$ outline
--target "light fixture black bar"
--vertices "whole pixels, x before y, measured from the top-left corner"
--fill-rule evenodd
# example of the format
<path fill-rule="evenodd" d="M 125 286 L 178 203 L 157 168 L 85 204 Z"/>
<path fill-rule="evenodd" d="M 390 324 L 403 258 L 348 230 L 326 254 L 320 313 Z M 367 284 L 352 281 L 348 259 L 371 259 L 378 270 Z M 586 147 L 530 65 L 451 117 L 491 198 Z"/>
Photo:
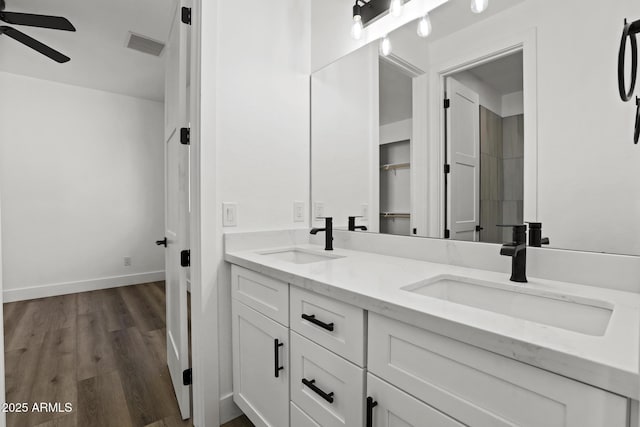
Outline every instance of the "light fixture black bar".
<path fill-rule="evenodd" d="M 356 2 L 360 7 L 361 16 L 363 25 L 365 25 L 379 17 L 379 16 L 388 12 L 390 5 L 390 0 L 357 0 Z"/>

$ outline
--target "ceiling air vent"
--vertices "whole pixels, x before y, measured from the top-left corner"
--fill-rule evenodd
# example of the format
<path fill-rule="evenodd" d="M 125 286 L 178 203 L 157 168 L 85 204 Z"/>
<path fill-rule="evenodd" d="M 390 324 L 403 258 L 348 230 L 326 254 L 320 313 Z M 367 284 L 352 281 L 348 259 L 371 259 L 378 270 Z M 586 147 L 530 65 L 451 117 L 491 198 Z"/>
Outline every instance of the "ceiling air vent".
<path fill-rule="evenodd" d="M 126 47 L 135 50 L 148 54 L 159 57 L 162 53 L 164 49 L 165 45 L 164 43 L 154 40 L 144 36 L 129 32 L 129 36 Z"/>

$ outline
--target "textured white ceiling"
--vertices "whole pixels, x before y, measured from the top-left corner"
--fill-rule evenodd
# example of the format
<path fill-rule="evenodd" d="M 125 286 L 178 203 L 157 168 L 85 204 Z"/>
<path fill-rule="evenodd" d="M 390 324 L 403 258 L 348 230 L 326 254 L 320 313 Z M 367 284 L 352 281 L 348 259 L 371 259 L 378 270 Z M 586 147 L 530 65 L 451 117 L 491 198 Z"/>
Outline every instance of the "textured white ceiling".
<path fill-rule="evenodd" d="M 172 0 L 6 0 L 6 10 L 10 11 L 65 16 L 77 29 L 76 33 L 21 26 L 14 26 L 20 30 L 70 57 L 71 61 L 65 64 L 59 64 L 5 36 L 0 36 L 0 71 L 18 74 L 159 101 L 164 100 L 164 55 L 156 57 L 125 48 L 129 31 L 163 42 L 167 41 L 175 5 Z"/>

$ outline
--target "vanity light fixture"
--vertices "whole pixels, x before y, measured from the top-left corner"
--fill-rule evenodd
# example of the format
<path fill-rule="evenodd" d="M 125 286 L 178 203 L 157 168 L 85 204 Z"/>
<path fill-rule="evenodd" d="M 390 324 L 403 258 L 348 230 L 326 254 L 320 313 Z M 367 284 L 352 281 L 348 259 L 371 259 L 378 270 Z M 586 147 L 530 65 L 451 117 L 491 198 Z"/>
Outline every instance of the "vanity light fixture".
<path fill-rule="evenodd" d="M 471 9 L 473 13 L 479 14 L 483 12 L 487 9 L 489 1 L 490 0 L 471 0 Z"/>
<path fill-rule="evenodd" d="M 353 39 L 358 40 L 361 38 L 363 30 L 363 25 L 361 11 L 361 7 L 357 1 L 353 8 L 353 22 L 351 34 Z"/>
<path fill-rule="evenodd" d="M 382 38 L 380 46 L 380 52 L 382 56 L 386 57 L 390 54 L 392 50 L 392 46 L 389 38 L 387 34 Z"/>
<path fill-rule="evenodd" d="M 389 7 L 389 11 L 391 15 L 395 17 L 399 17 L 402 15 L 403 9 L 403 1 L 401 0 L 391 0 L 390 6 Z"/>
<path fill-rule="evenodd" d="M 417 32 L 418 36 L 424 38 L 428 37 L 431 33 L 432 29 L 431 21 L 429 15 L 430 14 L 427 14 L 421 18 L 418 23 Z"/>

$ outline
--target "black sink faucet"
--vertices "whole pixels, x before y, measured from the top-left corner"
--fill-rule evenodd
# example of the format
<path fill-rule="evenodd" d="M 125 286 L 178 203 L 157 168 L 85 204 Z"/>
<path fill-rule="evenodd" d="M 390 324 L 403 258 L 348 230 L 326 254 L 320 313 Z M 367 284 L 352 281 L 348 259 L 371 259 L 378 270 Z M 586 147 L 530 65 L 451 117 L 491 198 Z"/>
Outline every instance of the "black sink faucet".
<path fill-rule="evenodd" d="M 510 256 L 512 259 L 512 274 L 510 280 L 514 282 L 525 283 L 527 282 L 526 273 L 526 247 L 527 249 L 526 235 L 527 225 L 516 225 L 514 226 L 505 226 L 508 227 L 513 227 L 513 242 L 503 244 L 500 251 L 500 255 L 505 256 Z"/>
<path fill-rule="evenodd" d="M 529 246 L 534 247 L 540 247 L 543 245 L 548 245 L 550 242 L 549 238 L 542 238 L 542 222 L 528 222 L 529 226 Z"/>
<path fill-rule="evenodd" d="M 315 235 L 319 232 L 325 232 L 325 251 L 333 251 L 333 244 L 332 246 L 333 238 L 332 234 L 333 230 L 332 217 L 325 217 L 325 228 L 312 228 L 310 232 L 311 234 Z"/>
<path fill-rule="evenodd" d="M 356 218 L 363 218 L 360 216 L 349 216 L 348 219 L 348 231 L 353 231 L 360 230 L 367 231 L 367 227 L 365 226 L 357 226 L 355 225 L 356 221 Z"/>

